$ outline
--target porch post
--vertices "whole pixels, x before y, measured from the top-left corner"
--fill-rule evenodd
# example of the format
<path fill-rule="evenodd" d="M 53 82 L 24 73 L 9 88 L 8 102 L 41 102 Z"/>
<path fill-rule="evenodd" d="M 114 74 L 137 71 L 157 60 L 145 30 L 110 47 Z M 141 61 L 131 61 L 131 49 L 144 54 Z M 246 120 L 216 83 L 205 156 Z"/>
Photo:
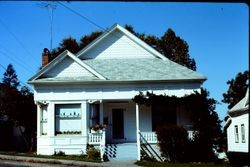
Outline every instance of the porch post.
<path fill-rule="evenodd" d="M 82 112 L 81 114 L 82 118 L 81 116 L 82 128 L 82 136 L 86 136 L 88 135 L 88 131 L 87 118 L 88 107 L 88 103 L 87 101 L 83 101 L 81 105 L 83 106 L 81 106 L 82 108 Z"/>
<path fill-rule="evenodd" d="M 53 137 L 55 136 L 55 115 L 56 113 L 55 108 L 55 104 L 52 102 L 48 104 L 48 109 L 47 107 L 48 113 L 48 128 L 49 126 L 48 131 L 48 136 Z"/>
<path fill-rule="evenodd" d="M 103 123 L 103 102 L 104 101 L 100 100 L 100 109 L 99 122 L 101 126 Z"/>
<path fill-rule="evenodd" d="M 137 144 L 137 160 L 140 160 L 140 154 L 141 156 L 140 149 L 140 138 L 139 131 L 140 133 L 139 126 L 139 106 L 136 102 L 136 130 Z"/>

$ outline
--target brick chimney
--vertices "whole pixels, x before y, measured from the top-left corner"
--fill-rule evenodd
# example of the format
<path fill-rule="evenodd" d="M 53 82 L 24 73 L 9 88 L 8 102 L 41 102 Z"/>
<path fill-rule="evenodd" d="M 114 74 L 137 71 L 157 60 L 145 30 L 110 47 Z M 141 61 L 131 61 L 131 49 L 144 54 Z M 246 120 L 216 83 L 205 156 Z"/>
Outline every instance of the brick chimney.
<path fill-rule="evenodd" d="M 50 61 L 50 51 L 46 48 L 44 48 L 42 55 L 42 68 L 47 65 Z"/>

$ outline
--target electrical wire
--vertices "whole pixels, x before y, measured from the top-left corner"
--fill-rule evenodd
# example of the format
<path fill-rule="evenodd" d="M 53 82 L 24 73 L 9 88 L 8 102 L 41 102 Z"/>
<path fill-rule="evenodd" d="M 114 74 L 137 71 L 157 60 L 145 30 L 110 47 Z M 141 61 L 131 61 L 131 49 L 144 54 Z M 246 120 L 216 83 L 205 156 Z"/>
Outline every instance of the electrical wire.
<path fill-rule="evenodd" d="M 105 32 L 109 32 L 109 31 L 96 23 L 90 19 L 88 17 L 84 16 L 76 11 L 60 2 L 56 2 L 73 13 L 87 21 L 95 26 L 99 28 Z M 124 40 L 126 39 L 121 38 L 113 33 L 111 33 L 111 35 L 118 39 L 120 39 L 127 44 L 133 47 L 140 52 L 145 53 L 146 53 L 148 52 L 144 49 L 140 49 L 139 51 L 139 48 L 126 41 Z"/>
<path fill-rule="evenodd" d="M 25 51 L 35 62 L 37 61 L 34 57 L 28 50 L 25 46 L 17 37 L 8 27 L 0 18 L 0 22 L 1 24 L 6 30 L 17 42 Z"/>

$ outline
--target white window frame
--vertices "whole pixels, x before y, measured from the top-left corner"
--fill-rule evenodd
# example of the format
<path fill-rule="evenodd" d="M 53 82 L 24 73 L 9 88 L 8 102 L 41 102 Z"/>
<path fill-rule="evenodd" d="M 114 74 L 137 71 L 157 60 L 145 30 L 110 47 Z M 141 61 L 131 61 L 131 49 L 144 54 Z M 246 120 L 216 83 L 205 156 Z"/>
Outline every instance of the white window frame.
<path fill-rule="evenodd" d="M 239 132 L 238 125 L 236 125 L 234 126 L 235 138 L 235 143 L 239 143 Z"/>
<path fill-rule="evenodd" d="M 245 128 L 244 124 L 241 124 L 241 131 L 242 143 L 244 143 L 246 142 L 245 139 L 246 141 L 245 136 Z"/>

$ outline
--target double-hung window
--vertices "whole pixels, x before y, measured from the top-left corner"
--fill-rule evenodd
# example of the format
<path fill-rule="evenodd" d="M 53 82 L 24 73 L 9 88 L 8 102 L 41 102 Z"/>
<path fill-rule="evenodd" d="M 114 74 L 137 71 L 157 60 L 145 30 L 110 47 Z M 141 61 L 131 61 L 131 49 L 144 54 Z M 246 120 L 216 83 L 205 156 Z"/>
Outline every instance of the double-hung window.
<path fill-rule="evenodd" d="M 239 141 L 239 134 L 238 125 L 235 125 L 235 142 L 238 143 Z"/>
<path fill-rule="evenodd" d="M 244 124 L 241 124 L 241 131 L 242 143 L 245 143 L 245 129 Z"/>

